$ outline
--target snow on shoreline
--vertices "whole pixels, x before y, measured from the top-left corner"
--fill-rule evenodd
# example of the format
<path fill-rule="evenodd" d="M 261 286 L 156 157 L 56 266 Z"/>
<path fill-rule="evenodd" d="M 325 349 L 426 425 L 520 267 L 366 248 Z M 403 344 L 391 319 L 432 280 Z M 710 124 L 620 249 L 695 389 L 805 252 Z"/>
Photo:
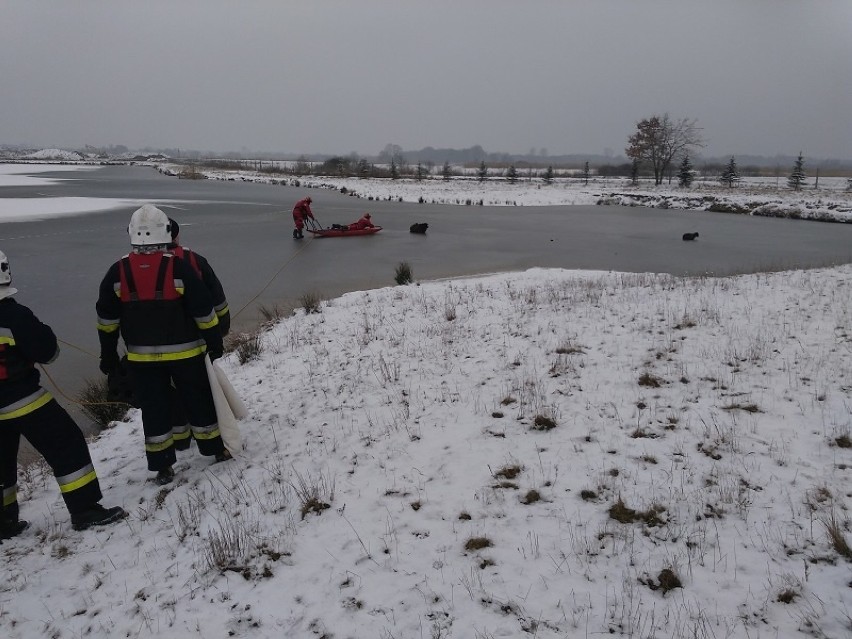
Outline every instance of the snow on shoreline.
<path fill-rule="evenodd" d="M 521 178 L 515 185 L 494 177 L 482 182 L 470 177 L 456 177 L 450 180 L 374 179 L 318 177 L 295 177 L 264 172 L 198 169 L 198 175 L 210 179 L 253 182 L 332 190 L 365 200 L 386 200 L 467 206 L 562 206 L 599 204 L 710 211 L 848 223 L 852 222 L 852 192 L 846 190 L 846 178 L 821 178 L 819 190 L 807 189 L 797 192 L 779 185 L 776 178 L 744 178 L 736 188 L 730 189 L 711 181 L 699 180 L 688 191 L 667 185 L 655 187 L 643 183 L 638 187 L 631 186 L 628 180 L 616 178 L 593 178 L 586 186 L 581 180 L 558 178 L 550 186 L 536 179 Z M 34 200 L 24 203 L 0 196 L 0 222 L 104 210 L 141 203 L 124 200 L 88 199 L 41 198 L 41 206 Z M 10 164 L 0 164 L 0 186 L 48 186 L 56 181 L 29 175 L 41 172 L 95 170 L 99 164 Z M 187 167 L 178 164 L 133 162 L 152 166 L 165 175 L 178 176 Z"/>
<path fill-rule="evenodd" d="M 598 204 L 676 209 L 700 210 L 845 223 L 852 223 L 852 192 L 846 191 L 846 178 L 821 178 L 822 190 L 805 189 L 801 191 L 775 186 L 776 178 L 745 178 L 738 187 L 731 189 L 709 181 L 696 181 L 691 189 L 681 189 L 670 185 L 633 187 L 629 180 L 617 178 L 594 178 L 587 185 L 578 179 L 556 179 L 552 185 L 546 185 L 539 179 L 519 178 L 517 183 L 511 184 L 504 179 L 490 178 L 484 181 L 468 177 L 455 177 L 449 181 L 436 178 L 420 181 L 410 178 L 396 179 L 313 177 L 291 177 L 263 172 L 197 168 L 198 173 L 208 179 L 254 182 L 334 190 L 363 199 L 457 205 L 512 206 L 554 206 Z M 169 175 L 178 175 L 186 167 L 163 163 L 157 170 Z"/>

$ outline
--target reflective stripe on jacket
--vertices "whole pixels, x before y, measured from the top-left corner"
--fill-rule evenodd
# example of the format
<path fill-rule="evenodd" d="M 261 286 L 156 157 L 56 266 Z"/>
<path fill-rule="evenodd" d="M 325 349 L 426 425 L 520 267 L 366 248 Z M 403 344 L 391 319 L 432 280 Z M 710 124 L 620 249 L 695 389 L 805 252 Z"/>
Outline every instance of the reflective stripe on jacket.
<path fill-rule="evenodd" d="M 55 359 L 59 352 L 56 338 L 50 327 L 40 321 L 30 309 L 11 298 L 0 299 L 0 407 L 14 404 L 38 391 L 40 387 L 40 374 L 34 363 L 48 364 Z"/>
<path fill-rule="evenodd" d="M 132 253 L 113 265 L 102 282 L 97 306 L 99 334 L 101 338 L 102 352 L 107 348 L 115 350 L 119 331 L 126 345 L 128 360 L 132 362 L 167 362 L 199 356 L 205 352 L 207 343 L 221 345 L 217 316 L 212 306 L 210 294 L 189 263 L 166 252 Z"/>

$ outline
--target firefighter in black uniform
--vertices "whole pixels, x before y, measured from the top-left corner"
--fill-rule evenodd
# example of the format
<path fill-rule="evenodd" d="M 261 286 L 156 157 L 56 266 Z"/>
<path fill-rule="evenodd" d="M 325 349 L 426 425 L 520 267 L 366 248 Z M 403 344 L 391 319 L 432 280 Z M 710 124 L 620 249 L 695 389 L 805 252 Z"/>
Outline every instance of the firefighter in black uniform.
<path fill-rule="evenodd" d="M 222 284 L 206 258 L 200 254 L 188 248 L 181 245 L 179 237 L 180 226 L 173 218 L 169 218 L 169 228 L 172 241 L 168 248 L 171 253 L 189 263 L 204 283 L 211 296 L 214 309 L 218 319 L 220 332 L 223 338 L 227 336 L 230 330 L 230 311 Z M 186 450 L 190 448 L 191 441 L 190 437 L 191 431 L 186 416 L 179 401 L 175 401 L 177 392 L 173 390 L 171 399 L 172 433 L 175 443 L 175 447 L 179 450 Z"/>
<path fill-rule="evenodd" d="M 188 262 L 202 280 L 210 293 L 223 338 L 227 336 L 230 328 L 230 313 L 223 286 L 206 258 L 200 254 L 180 244 L 179 236 L 180 226 L 173 218 L 169 218 L 171 241 L 167 251 Z M 187 417 L 175 388 L 171 386 L 169 390 L 170 419 L 175 448 L 179 450 L 189 450 L 191 443 L 191 431 Z M 139 409 L 138 401 L 130 379 L 126 355 L 121 359 L 119 367 L 110 373 L 108 379 L 108 400 L 113 401 L 123 401 Z"/>
<path fill-rule="evenodd" d="M 214 309 L 218 318 L 220 331 L 223 337 L 227 336 L 230 330 L 230 315 L 229 308 L 222 284 L 206 258 L 195 251 L 181 245 L 179 237 L 180 226 L 173 218 L 169 218 L 170 232 L 172 240 L 168 251 L 189 262 L 206 286 L 211 295 Z"/>
<path fill-rule="evenodd" d="M 29 524 L 20 518 L 17 497 L 17 461 L 20 439 L 22 434 L 44 458 L 53 471 L 64 501 L 71 515 L 74 530 L 84 530 L 93 526 L 115 522 L 127 515 L 121 507 L 105 508 L 99 504 L 102 495 L 87 444 L 81 431 L 71 417 L 40 384 L 40 375 L 34 363 L 46 364 L 53 361 L 59 353 L 56 337 L 51 329 L 37 319 L 30 309 L 10 298 L 18 291 L 11 287 L 11 274 L 7 257 L 0 251 L 0 450 L 3 496 L 0 523 L 0 537 L 6 539 L 19 535 Z"/>
<path fill-rule="evenodd" d="M 171 238 L 168 218 L 161 210 L 147 203 L 132 214 L 129 227 L 132 252 L 111 266 L 101 284 L 96 308 L 101 349 L 101 371 L 108 375 L 120 365 L 117 347 L 119 332 L 125 343 L 130 379 L 142 412 L 146 456 L 149 470 L 157 472 L 156 481 L 163 485 L 174 479 L 175 448 L 168 398 L 170 385 L 174 385 L 191 424 L 191 430 L 202 455 L 215 456 L 217 462 L 232 458 L 221 439 L 204 359 L 205 351 L 214 360 L 223 354 L 223 342 L 210 294 L 190 264 L 167 251 Z"/>

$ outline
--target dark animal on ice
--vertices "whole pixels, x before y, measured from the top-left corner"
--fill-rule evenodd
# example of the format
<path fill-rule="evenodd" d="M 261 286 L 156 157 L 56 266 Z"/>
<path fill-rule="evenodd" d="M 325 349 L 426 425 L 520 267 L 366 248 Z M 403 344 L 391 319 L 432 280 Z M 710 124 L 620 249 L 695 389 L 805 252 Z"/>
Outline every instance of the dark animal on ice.
<path fill-rule="evenodd" d="M 692 241 L 696 239 L 699 235 L 699 234 L 700 233 L 697 232 L 693 233 L 684 233 L 682 237 L 683 241 Z"/>
<path fill-rule="evenodd" d="M 410 226 L 410 232 L 418 234 L 425 234 L 428 227 L 428 223 L 415 223 Z"/>

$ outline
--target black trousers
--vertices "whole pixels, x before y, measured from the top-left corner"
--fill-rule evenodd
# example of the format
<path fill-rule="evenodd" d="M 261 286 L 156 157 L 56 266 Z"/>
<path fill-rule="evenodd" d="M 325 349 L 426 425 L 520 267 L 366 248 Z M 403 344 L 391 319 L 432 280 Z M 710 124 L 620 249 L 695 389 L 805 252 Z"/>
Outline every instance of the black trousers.
<path fill-rule="evenodd" d="M 71 416 L 52 398 L 47 403 L 33 411 L 16 418 L 0 421 L 0 464 L 2 468 L 3 502 L 3 519 L 12 522 L 17 521 L 19 514 L 19 506 L 17 500 L 17 459 L 21 435 L 25 437 L 51 467 L 68 510 L 72 514 L 86 510 L 101 500 L 102 494 L 85 438 Z"/>
<path fill-rule="evenodd" d="M 192 435 L 202 455 L 216 455 L 225 449 L 219 432 L 214 404 L 203 357 L 193 357 L 187 359 L 165 362 L 148 363 L 130 362 L 129 371 L 142 414 L 146 456 L 149 470 L 156 471 L 162 470 L 174 464 L 176 460 L 174 436 L 172 432 L 173 418 L 170 396 L 176 390 L 177 398 L 188 419 Z"/>

